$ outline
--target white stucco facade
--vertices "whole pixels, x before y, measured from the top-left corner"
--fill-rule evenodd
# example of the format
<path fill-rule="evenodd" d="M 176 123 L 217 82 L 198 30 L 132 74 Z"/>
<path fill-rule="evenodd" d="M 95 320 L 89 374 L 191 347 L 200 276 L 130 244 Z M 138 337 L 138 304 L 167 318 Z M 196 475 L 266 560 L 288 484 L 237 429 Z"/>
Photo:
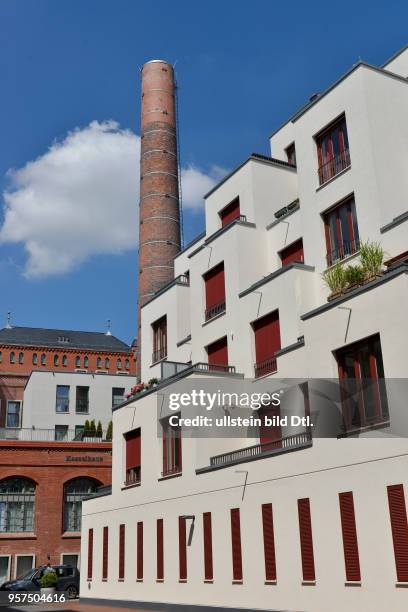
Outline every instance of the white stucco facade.
<path fill-rule="evenodd" d="M 405 116 L 408 103 L 408 49 L 404 50 L 381 69 L 361 63 L 293 117 L 271 137 L 271 158 L 253 155 L 205 197 L 206 232 L 175 259 L 175 281 L 142 307 L 142 380 L 161 376 L 162 363 L 152 363 L 153 324 L 162 317 L 167 317 L 167 349 L 164 361 L 192 366 L 177 378 L 161 380 L 158 389 L 137 396 L 114 411 L 112 492 L 83 503 L 81 557 L 89 560 L 89 529 L 93 530 L 91 573 L 81 572 L 81 595 L 86 598 L 167 604 L 249 609 L 319 612 L 406 611 L 408 603 L 408 580 L 400 579 L 387 488 L 398 484 L 408 496 L 408 439 L 388 436 L 385 423 L 359 429 L 360 437 L 316 438 L 288 451 L 256 456 L 235 454 L 258 443 L 259 439 L 182 438 L 182 469 L 163 477 L 163 445 L 158 423 L 163 395 L 193 380 L 198 388 L 205 378 L 225 384 L 242 376 L 257 390 L 262 379 L 253 379 L 257 354 L 254 323 L 268 313 L 279 312 L 280 348 L 276 353 L 276 370 L 266 373 L 271 384 L 277 378 L 339 379 L 341 351 L 373 337 L 379 342 L 385 379 L 407 379 L 408 307 L 408 266 L 402 261 L 387 268 L 381 276 L 331 301 L 321 275 L 328 268 L 324 215 L 352 195 L 361 241 L 380 241 L 388 261 L 408 251 L 408 128 Z M 339 117 L 346 117 L 350 163 L 323 184 L 319 184 L 316 136 Z M 352 491 L 358 552 L 360 579 L 349 579 L 338 495 Z M 222 261 L 225 267 L 225 311 L 206 321 L 205 274 Z M 315 576 L 305 580 L 297 500 L 309 499 Z M 141 428 L 141 482 L 126 485 L 126 433 Z M 261 505 L 272 504 L 276 577 L 266 577 Z M 226 336 L 230 371 L 208 371 L 193 364 L 208 364 L 207 346 Z M 239 508 L 243 576 L 238 581 L 233 573 L 230 510 Z M 204 579 L 203 513 L 211 513 L 213 579 Z M 187 547 L 187 577 L 179 578 L 179 517 L 185 517 L 189 539 Z M 163 519 L 164 578 L 157 579 L 156 520 Z M 304 260 L 282 265 L 281 250 L 302 238 Z M 219 212 L 238 196 L 240 218 L 222 228 Z M 137 578 L 137 523 L 143 523 L 143 577 Z M 389 422 L 399 418 L 400 405 L 387 385 Z M 295 142 L 297 166 L 286 164 L 286 148 Z M 109 552 L 103 576 L 103 530 L 107 527 Z M 358 249 L 341 261 L 346 265 L 358 262 Z M 119 525 L 124 525 L 125 535 L 119 559 Z M 221 467 L 213 458 L 229 452 Z M 399 561 L 408 552 L 402 537 Z"/>

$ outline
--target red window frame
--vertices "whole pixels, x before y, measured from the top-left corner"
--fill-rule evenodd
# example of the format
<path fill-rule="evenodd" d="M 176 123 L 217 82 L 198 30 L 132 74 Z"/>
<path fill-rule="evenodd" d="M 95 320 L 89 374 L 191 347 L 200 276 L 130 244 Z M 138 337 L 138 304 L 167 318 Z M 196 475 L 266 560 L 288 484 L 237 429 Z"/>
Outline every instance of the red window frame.
<path fill-rule="evenodd" d="M 167 357 L 167 316 L 165 315 L 159 319 L 152 324 L 153 338 L 153 346 L 152 363 L 155 363 Z"/>
<path fill-rule="evenodd" d="M 286 147 L 285 151 L 288 163 L 293 165 L 296 166 L 296 150 L 295 143 L 293 142 L 287 147 Z"/>
<path fill-rule="evenodd" d="M 359 250 L 360 244 L 358 225 L 354 197 L 352 196 L 340 203 L 329 211 L 323 214 L 327 254 L 327 265 L 330 266 L 346 257 L 354 254 Z"/>
<path fill-rule="evenodd" d="M 162 477 L 181 473 L 182 471 L 182 431 L 181 427 L 172 425 L 170 423 L 170 417 L 161 420 L 163 440 L 163 466 Z M 171 416 L 178 416 L 176 414 Z"/>
<path fill-rule="evenodd" d="M 408 527 L 404 488 L 401 484 L 387 486 L 387 491 L 391 526 L 395 561 L 397 577 L 398 582 L 408 583 Z"/>
<path fill-rule="evenodd" d="M 298 240 L 284 248 L 279 253 L 282 265 L 282 266 L 287 265 L 292 262 L 304 263 L 304 257 L 303 242 L 302 238 L 298 239 Z"/>
<path fill-rule="evenodd" d="M 157 519 L 156 527 L 157 547 L 157 570 L 156 568 L 157 574 L 156 579 L 161 582 L 164 581 L 164 532 L 163 519 Z"/>
<path fill-rule="evenodd" d="M 361 582 L 361 576 L 358 543 L 355 516 L 353 493 L 351 491 L 339 493 L 339 502 L 341 521 L 344 556 L 345 563 L 346 579 L 349 582 Z"/>
<path fill-rule="evenodd" d="M 227 225 L 236 219 L 240 217 L 240 200 L 238 196 L 224 208 L 219 212 L 222 227 Z"/>
<path fill-rule="evenodd" d="M 126 470 L 125 485 L 139 484 L 141 480 L 141 428 L 136 429 L 124 434 L 125 442 L 126 466 Z"/>
<path fill-rule="evenodd" d="M 217 340 L 206 347 L 208 358 L 209 370 L 215 370 L 220 369 L 222 370 L 228 367 L 228 341 L 227 336 L 225 336 Z"/>
<path fill-rule="evenodd" d="M 318 170 L 319 182 L 321 185 L 328 181 L 350 165 L 350 159 L 348 137 L 346 120 L 345 115 L 342 115 L 318 134 L 315 138 L 317 147 L 318 161 L 319 166 Z"/>
<path fill-rule="evenodd" d="M 255 367 L 255 378 L 277 371 L 277 362 L 275 354 L 281 347 L 279 311 L 278 309 L 258 319 L 251 324 L 254 331 L 255 349 L 256 362 Z"/>
<path fill-rule="evenodd" d="M 389 412 L 385 385 L 380 336 L 377 334 L 338 350 L 335 354 L 338 366 L 344 428 L 346 432 L 383 423 L 387 423 L 389 419 Z"/>
<path fill-rule="evenodd" d="M 230 509 L 231 527 L 232 560 L 233 572 L 233 582 L 237 582 L 241 583 L 243 580 L 242 557 L 241 539 L 240 520 L 240 509 L 238 508 Z"/>
<path fill-rule="evenodd" d="M 87 580 L 90 581 L 92 580 L 93 572 L 93 530 L 91 527 L 88 531 L 88 553 L 87 574 Z"/>
<path fill-rule="evenodd" d="M 314 559 L 313 540 L 310 506 L 310 502 L 309 498 L 304 498 L 302 499 L 298 499 L 298 507 L 299 529 L 301 553 L 302 569 L 303 580 L 306 582 L 313 582 L 316 580 Z"/>
<path fill-rule="evenodd" d="M 138 581 L 143 581 L 143 569 L 144 571 L 143 563 L 144 559 L 143 546 L 143 522 L 138 522 L 137 525 L 137 565 L 136 572 Z"/>
<path fill-rule="evenodd" d="M 203 515 L 203 530 L 204 564 L 204 577 L 205 581 L 212 582 L 213 580 L 213 561 L 212 538 L 212 519 L 211 512 L 204 512 Z"/>
<path fill-rule="evenodd" d="M 178 520 L 179 536 L 179 580 L 187 583 L 187 535 L 186 518 L 183 516 L 179 516 Z"/>
<path fill-rule="evenodd" d="M 109 539 L 108 526 L 103 526 L 103 542 L 102 565 L 102 580 L 105 581 L 108 579 L 108 570 L 109 548 Z"/>
<path fill-rule="evenodd" d="M 204 274 L 205 292 L 206 305 L 205 314 L 205 322 L 226 311 L 225 294 L 225 277 L 224 262 L 221 262 Z"/>
<path fill-rule="evenodd" d="M 262 504 L 262 515 L 263 535 L 264 551 L 265 573 L 265 580 L 268 582 L 274 582 L 277 580 L 276 563 L 275 550 L 274 535 L 273 516 L 272 503 Z"/>
<path fill-rule="evenodd" d="M 125 525 L 120 523 L 119 528 L 119 558 L 118 577 L 119 581 L 123 581 L 125 577 Z"/>

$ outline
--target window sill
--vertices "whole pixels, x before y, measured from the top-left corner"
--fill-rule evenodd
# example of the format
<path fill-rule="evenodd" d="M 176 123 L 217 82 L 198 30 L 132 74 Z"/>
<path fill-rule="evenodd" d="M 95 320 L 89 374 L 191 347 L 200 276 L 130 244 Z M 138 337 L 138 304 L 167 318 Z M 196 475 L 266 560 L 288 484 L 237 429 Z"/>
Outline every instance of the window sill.
<path fill-rule="evenodd" d="M 302 580 L 301 584 L 304 586 L 315 586 L 316 584 L 316 580 L 312 581 Z"/>
<path fill-rule="evenodd" d="M 408 582 L 396 582 L 395 584 L 396 588 L 408 588 Z"/>
<path fill-rule="evenodd" d="M 122 488 L 121 489 L 122 491 L 125 490 L 134 488 L 139 487 L 141 486 L 141 482 L 136 482 L 138 483 L 134 483 L 126 485 L 126 482 Z"/>
<path fill-rule="evenodd" d="M 204 327 L 214 321 L 220 318 L 226 314 L 226 310 L 224 310 L 224 311 L 207 320 L 202 323 L 202 327 Z"/>
<path fill-rule="evenodd" d="M 182 472 L 178 472 L 174 474 L 169 474 L 169 475 L 158 478 L 158 482 L 160 482 L 183 476 L 182 475 Z"/>
<path fill-rule="evenodd" d="M 123 578 L 118 578 L 118 582 L 123 582 L 126 580 Z"/>
<path fill-rule="evenodd" d="M 214 582 L 214 580 L 212 579 L 204 579 L 203 582 L 205 584 L 213 584 Z"/>
<path fill-rule="evenodd" d="M 338 173 L 320 185 L 316 188 L 316 192 L 320 191 L 323 188 L 327 185 L 331 183 L 340 176 L 344 175 L 347 172 L 351 169 L 351 163 L 348 167 L 342 170 Z"/>
<path fill-rule="evenodd" d="M 108 582 L 108 579 L 107 578 L 103 578 L 102 581 L 103 582 Z"/>
<path fill-rule="evenodd" d="M 232 584 L 235 585 L 243 585 L 243 580 L 232 580 Z"/>
<path fill-rule="evenodd" d="M 164 583 L 164 578 L 162 579 L 156 579 L 156 583 Z"/>
<path fill-rule="evenodd" d="M 79 531 L 65 531 L 67 532 L 63 532 L 61 536 L 63 538 L 80 538 L 81 536 L 81 532 Z"/>
<path fill-rule="evenodd" d="M 180 579 L 177 581 L 181 584 L 185 584 L 187 583 L 187 579 Z"/>
<path fill-rule="evenodd" d="M 360 249 L 358 249 L 355 253 L 348 255 L 341 259 L 336 260 L 336 262 L 329 266 L 328 266 L 324 272 L 326 272 L 330 270 L 336 266 L 338 264 L 342 264 L 347 263 L 360 255 Z"/>
<path fill-rule="evenodd" d="M 0 535 L 0 540 L 3 539 L 37 539 L 37 535 L 33 532 L 1 532 Z"/>
<path fill-rule="evenodd" d="M 344 586 L 349 587 L 361 587 L 362 583 L 361 581 L 346 581 L 344 584 Z"/>
<path fill-rule="evenodd" d="M 142 583 L 143 581 L 143 579 L 139 578 L 137 578 L 136 581 L 138 583 Z"/>
<path fill-rule="evenodd" d="M 277 584 L 277 580 L 265 580 L 264 583 L 264 585 L 275 585 Z"/>

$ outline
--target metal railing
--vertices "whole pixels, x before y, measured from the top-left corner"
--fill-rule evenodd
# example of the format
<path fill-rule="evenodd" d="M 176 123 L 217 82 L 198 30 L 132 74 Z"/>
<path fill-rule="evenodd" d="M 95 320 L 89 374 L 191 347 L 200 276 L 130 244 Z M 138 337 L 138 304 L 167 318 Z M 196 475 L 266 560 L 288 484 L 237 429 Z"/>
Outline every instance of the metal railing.
<path fill-rule="evenodd" d="M 338 174 L 343 170 L 351 165 L 349 149 L 345 149 L 345 150 L 325 163 L 321 165 L 318 169 L 318 174 L 319 182 L 320 186 Z"/>
<path fill-rule="evenodd" d="M 205 310 L 205 321 L 208 321 L 220 314 L 221 314 L 226 311 L 226 306 L 225 299 L 220 302 L 210 307 Z"/>
<path fill-rule="evenodd" d="M 102 432 L 102 437 L 92 436 L 83 432 L 76 432 L 73 430 L 60 431 L 53 429 L 21 428 L 0 428 L 0 440 L 7 441 L 38 441 L 43 442 L 52 441 L 75 442 L 93 442 L 98 443 L 103 442 L 107 442 L 106 437 L 106 431 Z"/>
<path fill-rule="evenodd" d="M 335 249 L 327 253 L 326 258 L 328 266 L 330 266 L 346 257 L 354 254 L 358 251 L 360 247 L 360 242 L 358 238 L 357 240 L 345 241 Z"/>
<path fill-rule="evenodd" d="M 236 372 L 235 366 L 216 364 L 212 364 L 201 362 L 199 362 L 192 365 L 192 369 L 199 371 L 216 372 L 230 373 L 232 374 Z"/>
<path fill-rule="evenodd" d="M 132 468 L 127 470 L 126 474 L 125 483 L 123 483 L 127 486 L 133 485 L 142 483 L 141 482 L 141 470 L 139 469 Z"/>
<path fill-rule="evenodd" d="M 161 472 L 162 477 L 171 476 L 169 475 L 174 475 L 182 473 L 182 467 L 180 466 L 170 466 Z"/>
<path fill-rule="evenodd" d="M 261 456 L 266 453 L 269 455 L 274 452 L 279 453 L 304 448 L 311 445 L 312 439 L 312 435 L 310 429 L 301 433 L 283 437 L 275 441 L 263 444 L 259 444 L 244 448 L 234 451 L 214 456 L 210 458 L 210 466 L 225 466 L 236 462 L 240 462 Z"/>
<path fill-rule="evenodd" d="M 254 373 L 256 378 L 263 376 L 267 374 L 277 372 L 277 360 L 275 356 L 271 356 L 270 358 L 254 364 Z"/>
<path fill-rule="evenodd" d="M 167 354 L 167 346 L 163 346 L 152 353 L 152 364 L 156 363 L 161 360 L 166 358 Z"/>

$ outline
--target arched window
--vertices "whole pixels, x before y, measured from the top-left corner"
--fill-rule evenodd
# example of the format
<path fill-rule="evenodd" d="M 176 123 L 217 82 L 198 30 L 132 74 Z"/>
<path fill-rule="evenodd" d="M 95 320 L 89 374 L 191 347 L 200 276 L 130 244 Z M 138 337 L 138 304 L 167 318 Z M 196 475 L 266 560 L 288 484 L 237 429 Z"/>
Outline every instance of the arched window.
<path fill-rule="evenodd" d="M 100 356 L 98 356 L 97 361 L 97 368 L 101 368 L 102 366 L 102 360 Z"/>
<path fill-rule="evenodd" d="M 46 356 L 47 355 L 43 354 L 41 356 L 41 365 L 46 365 Z"/>
<path fill-rule="evenodd" d="M 33 353 L 32 358 L 32 364 L 35 365 L 37 364 L 37 358 L 38 360 L 37 353 Z"/>
<path fill-rule="evenodd" d="M 89 360 L 87 356 L 85 356 L 84 359 L 84 368 L 88 368 L 89 362 Z"/>
<path fill-rule="evenodd" d="M 24 362 L 24 354 L 25 353 L 21 352 L 19 354 L 19 364 L 23 364 Z"/>
<path fill-rule="evenodd" d="M 117 370 L 120 370 L 122 367 L 122 363 L 121 359 L 118 359 L 116 364 L 117 366 Z"/>
<path fill-rule="evenodd" d="M 125 369 L 128 370 L 129 368 L 129 359 L 126 359 L 125 364 Z"/>
<path fill-rule="evenodd" d="M 59 356 L 60 355 L 56 354 L 54 356 L 54 366 L 58 366 L 59 362 Z"/>
<path fill-rule="evenodd" d="M 68 355 L 63 355 L 62 360 L 62 364 L 65 368 L 67 365 L 67 361 L 68 363 L 67 356 Z"/>
<path fill-rule="evenodd" d="M 82 500 L 96 491 L 99 483 L 93 479 L 84 477 L 79 477 L 64 484 L 64 531 L 69 532 L 77 532 L 81 530 L 81 520 Z"/>
<path fill-rule="evenodd" d="M 105 369 L 109 369 L 109 358 L 105 358 Z"/>
<path fill-rule="evenodd" d="M 35 495 L 35 483 L 28 479 L 20 477 L 11 477 L 0 482 L 0 532 L 34 532 Z"/>
<path fill-rule="evenodd" d="M 15 354 L 13 350 L 11 353 L 10 351 L 10 362 L 12 365 L 15 361 Z"/>
<path fill-rule="evenodd" d="M 81 361 L 80 356 L 76 356 L 75 361 L 75 367 L 78 368 L 80 367 L 81 363 Z"/>

